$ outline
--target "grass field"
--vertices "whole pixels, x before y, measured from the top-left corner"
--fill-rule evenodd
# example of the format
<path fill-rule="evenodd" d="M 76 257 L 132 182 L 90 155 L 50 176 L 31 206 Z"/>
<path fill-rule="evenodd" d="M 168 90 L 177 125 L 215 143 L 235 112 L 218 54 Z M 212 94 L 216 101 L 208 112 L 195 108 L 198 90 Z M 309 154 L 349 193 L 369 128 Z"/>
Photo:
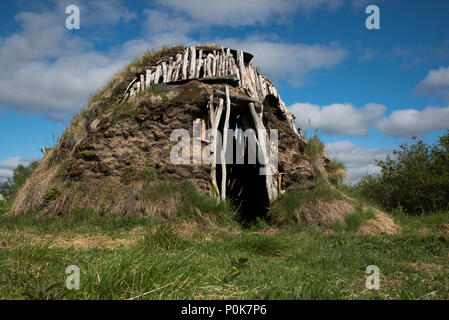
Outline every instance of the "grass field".
<path fill-rule="evenodd" d="M 197 226 L 193 223 L 180 226 L 173 222 L 155 221 L 143 218 L 102 216 L 80 211 L 63 218 L 43 218 L 33 214 L 17 217 L 0 215 L 0 299 L 7 299 L 286 299 L 449 299 L 449 214 L 437 214 L 420 217 L 394 216 L 404 231 L 394 236 L 364 236 L 344 229 L 324 230 L 316 226 L 299 227 L 282 231 L 261 222 L 249 229 L 244 230 L 235 225 L 220 229 Z M 80 268 L 80 290 L 69 290 L 65 287 L 66 269 L 71 264 Z M 366 269 L 371 264 L 380 268 L 380 290 L 370 290 L 365 287 Z M 194 230 L 190 234 L 179 231 L 190 228 Z"/>

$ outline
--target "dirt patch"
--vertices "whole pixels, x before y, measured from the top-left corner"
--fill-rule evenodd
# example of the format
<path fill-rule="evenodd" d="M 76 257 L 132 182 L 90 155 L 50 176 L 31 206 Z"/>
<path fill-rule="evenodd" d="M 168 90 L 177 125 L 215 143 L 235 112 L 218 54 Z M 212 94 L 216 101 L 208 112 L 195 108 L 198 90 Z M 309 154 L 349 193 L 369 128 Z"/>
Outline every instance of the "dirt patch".
<path fill-rule="evenodd" d="M 145 234 L 145 229 L 141 226 L 137 227 L 136 227 L 132 229 L 131 229 L 129 233 L 134 236 L 137 235 L 141 235 Z"/>
<path fill-rule="evenodd" d="M 174 227 L 175 232 L 180 236 L 187 239 L 198 238 L 202 240 L 207 241 L 211 240 L 225 234 L 228 235 L 233 234 L 237 234 L 238 230 L 234 230 L 230 227 L 222 226 L 215 223 L 210 222 L 210 223 L 206 221 L 202 223 L 193 221 L 187 221 L 183 220 L 178 224 Z"/>
<path fill-rule="evenodd" d="M 136 240 L 122 239 L 112 239 L 106 236 L 101 235 L 97 236 L 90 236 L 80 235 L 72 238 L 56 237 L 52 243 L 51 247 L 63 247 L 65 248 L 70 247 L 78 249 L 100 248 L 113 249 L 119 246 L 126 245 L 132 245 L 136 243 Z"/>
<path fill-rule="evenodd" d="M 441 224 L 438 228 L 438 229 L 441 233 L 448 234 L 449 234 L 449 223 L 445 223 Z"/>
<path fill-rule="evenodd" d="M 417 262 L 419 263 L 406 263 L 414 269 L 418 271 L 424 271 L 427 273 L 440 270 L 444 267 L 442 266 L 437 264 L 433 264 L 427 263 Z"/>

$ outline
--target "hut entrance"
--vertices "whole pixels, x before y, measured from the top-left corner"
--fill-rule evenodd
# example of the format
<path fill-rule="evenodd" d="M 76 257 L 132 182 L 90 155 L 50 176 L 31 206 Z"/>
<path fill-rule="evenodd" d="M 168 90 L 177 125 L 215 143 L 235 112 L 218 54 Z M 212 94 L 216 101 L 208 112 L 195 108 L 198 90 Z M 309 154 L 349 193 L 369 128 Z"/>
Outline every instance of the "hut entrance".
<path fill-rule="evenodd" d="M 227 129 L 228 135 L 226 149 L 226 180 L 225 184 L 226 192 L 226 196 L 234 205 L 238 210 L 243 223 L 248 223 L 253 221 L 258 217 L 262 217 L 266 216 L 270 203 L 268 197 L 266 186 L 266 176 L 260 174 L 261 165 L 260 165 L 257 147 L 255 126 L 247 107 L 231 104 Z M 217 183 L 220 188 L 220 193 L 222 186 L 222 165 L 217 166 Z M 223 112 L 218 129 L 223 136 L 223 129 L 226 124 L 226 116 Z"/>

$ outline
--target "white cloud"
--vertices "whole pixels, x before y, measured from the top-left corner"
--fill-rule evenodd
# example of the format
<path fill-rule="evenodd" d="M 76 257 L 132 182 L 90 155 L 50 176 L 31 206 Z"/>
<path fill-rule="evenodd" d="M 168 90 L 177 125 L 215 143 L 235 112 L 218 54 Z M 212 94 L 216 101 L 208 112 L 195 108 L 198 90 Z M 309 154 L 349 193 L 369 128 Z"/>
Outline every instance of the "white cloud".
<path fill-rule="evenodd" d="M 33 113 L 41 112 L 52 113 L 60 119 L 62 114 L 69 115 L 85 106 L 88 96 L 99 88 L 116 72 L 125 65 L 126 61 L 119 50 L 115 53 L 109 54 L 92 50 L 93 44 L 64 29 L 64 15 L 54 12 L 33 13 L 29 12 L 23 12 L 16 15 L 15 20 L 21 25 L 21 30 L 6 38 L 0 39 L 0 101 L 0 105 L 12 106 L 20 112 Z M 123 16 L 113 13 L 111 18 L 113 22 Z M 105 8 L 98 2 L 93 2 L 89 4 L 110 11 Z M 97 23 L 105 19 L 100 12 Z M 126 19 L 131 18 L 125 13 Z"/>
<path fill-rule="evenodd" d="M 365 149 L 349 141 L 340 141 L 333 143 L 327 144 L 326 148 L 330 158 L 342 161 L 345 165 L 348 172 L 348 177 L 351 182 L 356 182 L 362 175 L 380 173 L 380 168 L 375 163 L 374 159 L 379 160 L 384 160 L 387 154 L 393 150 L 390 148 L 379 148 Z"/>
<path fill-rule="evenodd" d="M 336 43 L 331 43 L 327 45 L 314 45 L 299 43 L 283 43 L 274 35 L 253 35 L 244 39 L 234 38 L 215 38 L 212 42 L 226 47 L 239 48 L 254 55 L 253 64 L 260 67 L 262 72 L 274 80 L 284 80 L 294 86 L 302 85 L 308 73 L 312 71 L 331 68 L 340 63 L 346 56 L 346 51 Z M 208 4 L 203 5 L 202 1 L 191 3 L 185 9 L 194 10 L 195 6 L 201 2 L 200 12 L 191 19 L 179 10 L 185 6 L 186 2 L 169 2 L 164 4 L 180 9 L 176 11 L 165 10 L 161 8 L 145 10 L 146 19 L 144 24 L 146 40 L 156 46 L 182 44 L 187 45 L 206 42 L 211 42 L 211 38 L 192 38 L 189 34 L 198 31 L 203 31 L 214 25 L 220 24 L 219 20 L 228 15 L 232 15 L 224 21 L 232 26 L 233 13 L 235 9 L 241 15 L 240 4 L 247 6 L 254 10 L 266 10 L 276 2 L 269 2 L 268 7 L 261 6 L 265 0 L 243 2 L 221 3 L 218 7 L 209 8 Z M 204 9 L 214 19 L 210 21 L 201 18 Z M 227 8 L 223 14 L 213 13 L 223 4 Z M 241 23 L 250 24 L 255 23 L 247 18 L 238 19 Z M 278 5 L 283 11 L 287 5 Z M 245 16 L 252 16 L 252 13 L 245 13 Z M 260 2 L 261 7 L 257 6 L 257 2 Z"/>
<path fill-rule="evenodd" d="M 190 44 L 195 42 L 187 33 L 197 28 L 197 24 L 184 21 L 182 16 L 175 16 L 176 28 L 166 27 L 172 25 L 171 17 L 158 11 L 148 10 L 144 12 L 148 17 L 145 24 L 147 32 L 142 33 L 148 38 L 131 40 L 108 53 L 92 50 L 93 44 L 64 29 L 64 25 L 60 14 L 53 12 L 33 13 L 29 12 L 19 13 L 15 18 L 21 27 L 21 31 L 13 34 L 7 38 L 0 40 L 0 105 L 9 105 L 21 112 L 31 113 L 44 112 L 52 114 L 54 118 L 64 119 L 64 115 L 69 115 L 85 106 L 88 96 L 99 88 L 128 62 L 134 59 L 148 49 L 165 45 Z M 233 38 L 222 41 L 236 47 L 242 47 L 256 55 L 255 63 L 276 80 L 284 78 L 295 84 L 301 84 L 306 74 L 313 70 L 332 67 L 344 58 L 346 51 L 334 44 L 328 46 L 297 44 L 286 44 L 261 40 L 260 38 L 253 38 L 240 41 Z M 126 19 L 114 10 L 110 23 L 115 23 L 120 19 Z M 106 18 L 99 17 L 99 22 Z M 107 13 L 112 10 L 105 9 Z M 170 19 L 171 23 L 165 21 Z"/>
<path fill-rule="evenodd" d="M 12 157 L 2 161 L 0 161 L 0 183 L 4 182 L 5 181 L 13 175 L 13 170 L 20 164 L 24 165 L 28 165 L 33 161 L 37 159 L 32 159 L 16 157 Z"/>
<path fill-rule="evenodd" d="M 385 112 L 386 107 L 380 104 L 369 103 L 360 108 L 355 108 L 351 103 L 335 103 L 330 105 L 319 107 L 321 106 L 308 103 L 295 103 L 288 108 L 296 117 L 296 123 L 298 127 L 305 129 L 313 128 L 318 129 L 322 132 L 331 135 L 344 135 L 349 136 L 366 134 L 373 123 L 381 118 Z"/>
<path fill-rule="evenodd" d="M 416 89 L 416 93 L 432 93 L 437 94 L 442 96 L 449 101 L 449 67 L 443 68 L 445 67 L 441 67 L 436 70 L 430 70 L 427 75 L 418 85 Z"/>
<path fill-rule="evenodd" d="M 371 60 L 376 57 L 379 53 L 379 51 L 368 47 L 368 48 L 363 49 L 359 57 L 359 61 L 361 62 L 365 62 Z"/>
<path fill-rule="evenodd" d="M 409 137 L 415 135 L 421 135 L 427 132 L 449 129 L 449 106 L 444 108 L 436 107 L 428 107 L 421 111 L 414 109 L 397 110 L 392 112 L 389 117 L 384 117 L 378 121 L 375 127 L 379 131 L 387 135 L 402 137 Z"/>
<path fill-rule="evenodd" d="M 216 42 L 233 48 L 240 48 L 254 55 L 253 64 L 260 67 L 262 72 L 266 75 L 275 80 L 284 80 L 294 86 L 299 86 L 303 84 L 308 73 L 322 69 L 328 69 L 338 64 L 345 58 L 346 54 L 345 50 L 338 45 L 334 43 L 327 45 L 310 45 L 301 43 L 291 44 L 265 40 L 260 37 L 250 37 L 244 40 L 236 39 L 218 39 Z"/>
<path fill-rule="evenodd" d="M 344 2 L 343 0 L 253 0 L 249 1 L 233 0 L 222 1 L 220 0 L 193 0 L 189 1 L 169 0 L 159 0 L 158 2 L 161 6 L 170 8 L 185 15 L 197 22 L 211 25 L 226 26 L 248 26 L 258 24 L 264 24 L 268 22 L 283 22 L 299 10 L 307 12 L 323 7 L 325 8 L 334 9 L 341 6 Z"/>

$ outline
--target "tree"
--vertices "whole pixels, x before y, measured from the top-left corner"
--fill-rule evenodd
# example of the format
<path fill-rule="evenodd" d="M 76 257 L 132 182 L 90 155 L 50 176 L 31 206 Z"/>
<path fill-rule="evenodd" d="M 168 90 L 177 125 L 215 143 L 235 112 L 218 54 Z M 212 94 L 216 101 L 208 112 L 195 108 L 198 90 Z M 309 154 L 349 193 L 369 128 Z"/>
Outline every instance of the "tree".
<path fill-rule="evenodd" d="M 399 205 L 403 207 L 407 213 L 412 214 L 448 209 L 449 205 L 449 129 L 435 144 L 431 145 L 421 140 L 417 141 L 410 145 L 406 144 L 399 145 L 399 150 L 393 150 L 393 156 L 388 155 L 386 159 L 381 161 L 376 161 L 377 165 L 382 169 L 379 176 L 370 175 L 364 176 L 354 188 L 366 197 L 378 203 L 386 209 L 393 209 Z"/>
<path fill-rule="evenodd" d="M 0 194 L 6 199 L 12 198 L 16 194 L 18 190 L 25 182 L 37 167 L 39 163 L 38 161 L 32 161 L 28 166 L 24 166 L 20 164 L 13 170 L 13 176 L 6 181 L 0 185 Z"/>

